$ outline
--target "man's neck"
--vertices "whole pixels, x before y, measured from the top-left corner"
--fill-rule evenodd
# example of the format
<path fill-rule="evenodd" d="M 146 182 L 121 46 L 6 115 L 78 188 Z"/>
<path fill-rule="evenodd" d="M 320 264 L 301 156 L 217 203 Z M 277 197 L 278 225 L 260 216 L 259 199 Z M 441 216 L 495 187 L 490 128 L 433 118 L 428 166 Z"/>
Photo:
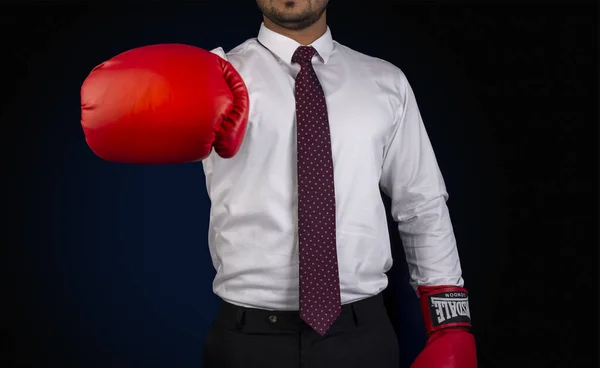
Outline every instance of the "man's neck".
<path fill-rule="evenodd" d="M 315 23 L 309 27 L 305 29 L 296 31 L 287 29 L 277 25 L 268 19 L 269 18 L 264 17 L 264 21 L 265 27 L 275 32 L 290 38 L 302 45 L 309 45 L 322 36 L 327 30 L 326 15 L 324 12 L 320 19 Z"/>

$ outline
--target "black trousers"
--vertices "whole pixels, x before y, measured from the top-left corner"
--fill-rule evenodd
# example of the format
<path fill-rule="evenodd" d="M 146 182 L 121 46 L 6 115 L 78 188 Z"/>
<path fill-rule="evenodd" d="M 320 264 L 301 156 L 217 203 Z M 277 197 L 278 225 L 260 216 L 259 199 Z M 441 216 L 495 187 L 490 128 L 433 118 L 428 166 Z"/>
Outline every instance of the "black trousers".
<path fill-rule="evenodd" d="M 342 306 L 342 313 L 324 337 L 320 336 L 300 319 L 298 312 L 276 312 L 238 307 L 223 301 L 217 316 L 208 333 L 205 345 L 204 368 L 393 368 L 399 368 L 399 348 L 397 338 L 386 311 L 381 294 L 370 298 Z"/>

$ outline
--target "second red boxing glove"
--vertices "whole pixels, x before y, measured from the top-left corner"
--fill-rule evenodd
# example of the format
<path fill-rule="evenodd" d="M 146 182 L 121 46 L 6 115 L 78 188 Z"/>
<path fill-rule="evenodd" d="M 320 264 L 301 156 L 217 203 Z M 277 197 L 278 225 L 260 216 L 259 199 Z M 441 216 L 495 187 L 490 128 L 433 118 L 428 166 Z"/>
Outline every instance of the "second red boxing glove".
<path fill-rule="evenodd" d="M 213 149 L 223 158 L 229 158 L 235 155 L 239 149 L 244 136 L 248 119 L 249 101 L 247 89 L 241 77 L 229 62 L 215 54 L 197 47 L 180 44 L 160 44 L 136 48 L 118 55 L 96 67 L 85 80 L 81 89 L 81 122 L 88 145 L 100 158 L 121 163 L 168 164 L 198 161 L 207 157 Z"/>
<path fill-rule="evenodd" d="M 449 286 L 422 286 L 418 288 L 423 316 L 428 337 L 426 346 L 413 363 L 410 368 L 477 368 L 477 362 L 475 340 L 469 329 L 471 325 L 471 321 L 467 290 L 461 287 L 447 285 Z"/>

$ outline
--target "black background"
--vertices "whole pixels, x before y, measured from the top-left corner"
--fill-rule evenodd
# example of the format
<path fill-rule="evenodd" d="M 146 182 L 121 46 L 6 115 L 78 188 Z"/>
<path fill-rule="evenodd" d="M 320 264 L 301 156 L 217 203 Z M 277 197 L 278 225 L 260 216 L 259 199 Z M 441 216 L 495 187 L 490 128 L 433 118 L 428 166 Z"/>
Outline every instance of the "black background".
<path fill-rule="evenodd" d="M 221 45 L 227 50 L 256 35 L 262 18 L 253 0 L 197 2 L 25 2 L 3 5 L 0 12 L 2 87 L 1 111 L 3 164 L 2 296 L 2 367 L 200 367 L 204 337 L 218 304 L 210 289 L 214 273 L 206 245 L 209 205 L 200 164 L 152 167 L 119 165 L 101 161 L 86 147 L 80 124 L 79 89 L 92 67 L 127 49 L 154 43 L 179 42 L 210 49 Z M 597 247 L 598 7 L 596 2 L 438 2 L 372 1 L 354 4 L 332 0 L 328 16 L 334 39 L 358 51 L 388 60 L 403 69 L 413 87 L 450 193 L 449 201 L 471 305 L 481 367 L 578 367 L 597 366 Z M 407 282 L 406 267 L 394 224 L 389 224 L 396 260 L 385 296 L 401 342 L 403 367 L 407 367 L 425 343 L 420 312 Z"/>

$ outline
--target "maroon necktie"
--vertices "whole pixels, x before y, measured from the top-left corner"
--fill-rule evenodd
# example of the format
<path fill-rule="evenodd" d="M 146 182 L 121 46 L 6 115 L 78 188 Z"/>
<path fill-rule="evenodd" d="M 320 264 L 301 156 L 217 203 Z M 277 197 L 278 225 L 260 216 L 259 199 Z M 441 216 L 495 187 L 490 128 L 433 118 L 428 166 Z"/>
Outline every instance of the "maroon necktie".
<path fill-rule="evenodd" d="M 311 61 L 316 52 L 312 46 L 300 46 L 293 55 L 292 62 L 300 65 L 301 69 L 296 78 L 295 87 L 297 130 L 298 212 L 300 279 L 300 317 L 318 333 L 323 336 L 341 312 L 340 291 L 336 244 L 336 221 L 334 175 L 329 124 L 325 96 Z"/>

